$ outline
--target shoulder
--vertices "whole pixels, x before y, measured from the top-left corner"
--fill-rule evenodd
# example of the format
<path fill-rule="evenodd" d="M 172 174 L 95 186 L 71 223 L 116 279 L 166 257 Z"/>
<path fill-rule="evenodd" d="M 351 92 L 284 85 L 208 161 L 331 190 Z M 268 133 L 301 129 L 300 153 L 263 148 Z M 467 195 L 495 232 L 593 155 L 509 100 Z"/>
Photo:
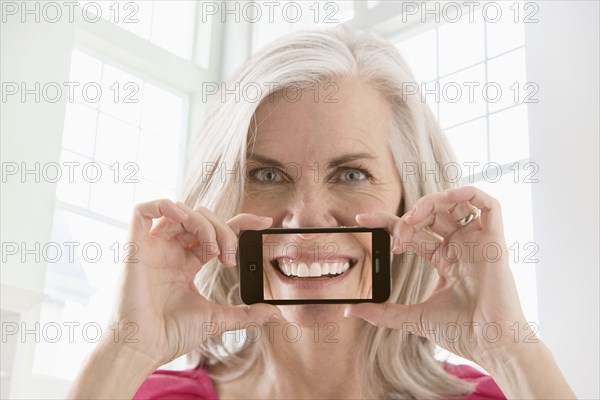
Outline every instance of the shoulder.
<path fill-rule="evenodd" d="M 501 399 L 506 399 L 506 398 L 492 377 L 468 365 L 456 365 L 445 362 L 444 365 L 444 369 L 449 373 L 461 379 L 475 384 L 476 386 L 475 391 L 466 397 L 465 400 Z"/>
<path fill-rule="evenodd" d="M 155 399 L 202 400 L 217 399 L 217 393 L 206 368 L 195 368 L 181 371 L 163 370 L 157 370 L 148 377 L 140 387 L 132 399 L 145 400 Z"/>

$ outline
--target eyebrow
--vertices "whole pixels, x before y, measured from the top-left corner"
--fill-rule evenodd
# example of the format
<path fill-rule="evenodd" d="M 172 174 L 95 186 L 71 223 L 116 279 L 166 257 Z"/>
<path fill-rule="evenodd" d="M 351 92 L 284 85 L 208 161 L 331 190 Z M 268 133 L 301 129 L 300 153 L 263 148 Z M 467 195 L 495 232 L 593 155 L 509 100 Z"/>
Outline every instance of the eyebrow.
<path fill-rule="evenodd" d="M 376 157 L 369 153 L 363 152 L 355 153 L 345 154 L 334 159 L 330 161 L 326 164 L 326 168 L 329 169 L 334 168 L 349 162 L 361 159 L 375 159 Z"/>
<path fill-rule="evenodd" d="M 342 155 L 331 160 L 326 164 L 326 169 L 331 169 L 337 167 L 346 163 L 360 159 L 375 159 L 376 157 L 369 153 L 363 152 L 357 153 L 351 153 Z M 259 154 L 253 153 L 248 159 L 281 168 L 285 167 L 280 161 Z"/>
<path fill-rule="evenodd" d="M 257 161 L 264 164 L 272 165 L 276 167 L 283 168 L 284 166 L 282 163 L 277 160 L 264 156 L 254 153 L 252 155 L 248 157 L 248 161 L 249 160 Z"/>

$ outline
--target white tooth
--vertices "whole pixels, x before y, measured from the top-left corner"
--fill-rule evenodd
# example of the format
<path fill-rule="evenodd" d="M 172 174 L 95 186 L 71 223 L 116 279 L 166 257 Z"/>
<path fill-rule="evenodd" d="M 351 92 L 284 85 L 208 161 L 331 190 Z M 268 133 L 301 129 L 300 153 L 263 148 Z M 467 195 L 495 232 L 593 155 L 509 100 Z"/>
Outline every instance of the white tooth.
<path fill-rule="evenodd" d="M 320 263 L 314 262 L 310 265 L 309 276 L 314 277 L 319 277 L 322 275 Z"/>
<path fill-rule="evenodd" d="M 291 275 L 296 276 L 298 276 L 298 267 L 296 263 L 292 263 L 291 266 Z"/>
<path fill-rule="evenodd" d="M 349 268 L 349 262 L 345 262 L 343 265 L 342 272 L 344 272 L 348 270 Z"/>
<path fill-rule="evenodd" d="M 309 275 L 309 270 L 307 264 L 301 262 L 301 263 L 298 264 L 298 271 L 297 276 L 300 277 L 308 277 Z"/>
<path fill-rule="evenodd" d="M 333 275 L 339 274 L 338 273 L 338 267 L 339 263 L 335 262 L 330 264 L 330 269 L 329 273 Z"/>
<path fill-rule="evenodd" d="M 291 271 L 291 266 L 286 262 L 285 261 L 283 265 L 284 269 L 284 273 L 288 276 L 290 275 Z"/>
<path fill-rule="evenodd" d="M 326 275 L 330 273 L 330 263 L 324 263 L 321 267 L 321 275 Z"/>

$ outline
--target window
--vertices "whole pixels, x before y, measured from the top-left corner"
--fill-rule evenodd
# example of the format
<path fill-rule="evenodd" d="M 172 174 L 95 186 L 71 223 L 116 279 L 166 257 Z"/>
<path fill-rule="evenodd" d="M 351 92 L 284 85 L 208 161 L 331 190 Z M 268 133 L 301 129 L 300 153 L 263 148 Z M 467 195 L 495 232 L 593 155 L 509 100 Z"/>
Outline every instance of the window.
<path fill-rule="evenodd" d="M 255 17 L 260 12 L 262 17 L 259 22 L 253 25 L 252 40 L 252 52 L 254 53 L 269 42 L 282 35 L 307 28 L 311 28 L 319 26 L 329 26 L 343 23 L 354 18 L 355 14 L 355 5 L 353 0 L 319 2 L 313 1 L 296 1 L 286 0 L 269 6 L 268 2 L 256 2 L 257 6 L 252 8 L 253 14 L 245 20 L 251 22 L 259 19 Z"/>
<path fill-rule="evenodd" d="M 90 20 L 99 16 L 185 59 L 191 59 L 193 52 L 193 43 L 197 2 L 193 1 L 135 1 L 122 0 L 118 1 L 82 1 L 78 2 Z"/>
<path fill-rule="evenodd" d="M 525 81 L 524 24 L 513 13 L 516 2 L 496 2 L 495 7 L 501 7 L 503 18 L 497 18 L 493 13 L 483 14 L 482 8 L 476 9 L 472 14 L 464 13 L 458 22 L 447 22 L 419 33 L 409 38 L 396 39 L 399 49 L 411 67 L 424 94 L 423 100 L 429 105 L 454 149 L 461 169 L 458 175 L 447 173 L 453 178 L 462 178 L 463 183 L 475 185 L 498 199 L 502 205 L 506 238 L 513 272 L 526 318 L 531 323 L 538 324 L 536 283 L 535 276 L 537 246 L 533 240 L 533 234 L 530 184 L 536 182 L 537 166 L 529 161 L 527 104 L 535 101 L 536 84 Z M 467 362 L 459 358 L 452 356 L 449 361 Z"/>
<path fill-rule="evenodd" d="M 75 49 L 72 54 L 70 81 L 78 85 L 73 100 L 68 103 L 66 111 L 60 165 L 63 172 L 69 171 L 69 179 L 60 179 L 57 189 L 57 204 L 54 215 L 51 244 L 45 253 L 48 264 L 46 287 L 47 300 L 43 303 L 40 321 L 44 338 L 37 344 L 34 365 L 36 373 L 69 380 L 73 379 L 84 357 L 93 347 L 106 325 L 117 290 L 117 278 L 129 248 L 126 242 L 127 227 L 134 204 L 158 198 L 177 198 L 183 166 L 187 111 L 187 95 L 165 87 L 109 60 Z"/>

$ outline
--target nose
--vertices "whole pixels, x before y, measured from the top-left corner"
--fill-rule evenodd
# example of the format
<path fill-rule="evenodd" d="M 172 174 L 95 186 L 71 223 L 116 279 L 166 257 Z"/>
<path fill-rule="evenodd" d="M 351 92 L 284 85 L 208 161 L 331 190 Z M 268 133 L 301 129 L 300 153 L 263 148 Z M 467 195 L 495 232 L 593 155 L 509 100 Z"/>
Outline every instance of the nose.
<path fill-rule="evenodd" d="M 327 200 L 318 190 L 311 190 L 295 196 L 288 208 L 282 223 L 283 228 L 325 227 L 338 227 L 338 221 L 334 214 L 336 212 L 333 208 L 332 202 Z M 301 238 L 309 239 L 311 235 L 300 235 Z"/>

